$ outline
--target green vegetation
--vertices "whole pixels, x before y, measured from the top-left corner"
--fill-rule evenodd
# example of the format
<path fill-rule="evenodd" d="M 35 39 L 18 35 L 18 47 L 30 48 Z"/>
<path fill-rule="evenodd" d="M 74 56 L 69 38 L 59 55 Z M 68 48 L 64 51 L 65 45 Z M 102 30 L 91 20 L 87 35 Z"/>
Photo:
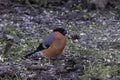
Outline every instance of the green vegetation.
<path fill-rule="evenodd" d="M 114 20 L 117 18 L 115 13 L 110 11 L 106 11 L 100 12 L 102 11 L 93 12 L 95 11 L 91 12 L 82 11 L 82 9 L 81 5 L 74 5 L 74 9 L 79 11 L 77 15 L 76 12 L 71 11 L 72 14 L 70 14 L 69 10 L 65 12 L 63 9 L 53 12 L 49 10 L 44 13 L 40 13 L 43 15 L 38 14 L 38 15 L 43 16 L 44 19 L 39 18 L 41 19 L 39 20 L 43 20 L 43 24 L 42 21 L 35 27 L 23 26 L 25 24 L 23 24 L 19 27 L 14 25 L 16 23 L 13 23 L 13 25 L 10 25 L 6 22 L 2 22 L 3 26 L 1 29 L 2 29 L 0 35 L 2 35 L 3 34 L 3 38 L 0 39 L 0 53 L 1 53 L 0 57 L 2 55 L 1 64 L 9 64 L 6 62 L 12 62 L 20 67 L 22 67 L 24 71 L 28 71 L 22 66 L 22 61 L 28 61 L 22 57 L 26 54 L 30 52 L 36 48 L 44 37 L 55 27 L 60 26 L 64 27 L 68 32 L 67 37 L 67 44 L 65 49 L 63 53 L 66 55 L 70 55 L 79 57 L 83 57 L 87 58 L 86 62 L 89 64 L 85 65 L 81 65 L 84 66 L 84 73 L 83 75 L 79 75 L 80 80 L 89 80 L 90 77 L 107 79 L 116 80 L 116 76 L 120 76 L 120 50 L 119 52 L 120 42 L 114 40 L 117 39 L 119 40 L 119 28 L 117 20 Z M 10 49 L 7 54 L 2 54 L 4 52 L 4 48 L 6 44 L 7 40 L 4 37 L 6 34 L 10 35 L 14 37 L 18 43 L 19 44 L 14 43 L 12 47 Z M 23 2 L 27 1 L 30 3 L 28 7 L 30 7 L 32 2 L 33 1 L 37 3 L 46 7 L 48 6 L 48 0 L 17 0 L 15 1 Z M 23 80 L 16 74 L 13 75 L 15 76 L 11 79 L 11 75 L 6 75 L 2 77 L 0 77 L 0 80 L 19 80 Z M 64 15 L 66 17 L 71 17 L 71 19 L 64 19 Z M 30 20 L 31 23 L 35 21 L 35 22 L 39 22 L 34 20 Z M 61 73 L 58 80 L 60 80 L 62 77 Z M 32 17 L 27 14 L 25 14 L 25 18 L 27 16 Z M 61 21 L 59 21 L 59 17 L 60 18 L 63 17 Z M 29 21 L 27 18 L 26 22 Z M 46 63 L 47 65 L 47 61 L 45 61 Z M 51 12 L 48 14 L 46 13 Z M 51 17 L 53 17 L 55 18 L 51 18 Z M 74 18 L 78 17 L 77 18 L 77 19 Z M 41 64 L 41 62 L 38 63 Z M 77 28 L 80 27 L 79 29 Z M 59 64 L 59 59 L 58 62 Z"/>

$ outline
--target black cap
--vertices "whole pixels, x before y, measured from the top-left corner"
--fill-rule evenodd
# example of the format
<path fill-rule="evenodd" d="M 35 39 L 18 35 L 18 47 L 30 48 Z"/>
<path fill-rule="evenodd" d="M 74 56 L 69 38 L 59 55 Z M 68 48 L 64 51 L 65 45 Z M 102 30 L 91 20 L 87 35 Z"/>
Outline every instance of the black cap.
<path fill-rule="evenodd" d="M 67 33 L 67 31 L 63 28 L 57 28 L 52 31 L 54 32 L 59 32 L 64 35 L 68 34 Z"/>

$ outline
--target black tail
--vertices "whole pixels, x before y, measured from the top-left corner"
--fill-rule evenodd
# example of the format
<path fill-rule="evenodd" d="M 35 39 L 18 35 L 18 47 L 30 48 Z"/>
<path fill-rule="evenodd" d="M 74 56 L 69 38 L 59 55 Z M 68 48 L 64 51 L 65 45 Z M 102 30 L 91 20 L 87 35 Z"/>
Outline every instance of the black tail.
<path fill-rule="evenodd" d="M 37 50 L 35 50 L 35 51 L 28 54 L 23 57 L 27 58 L 33 54 L 37 52 Z"/>
<path fill-rule="evenodd" d="M 42 43 L 40 43 L 40 44 L 36 49 L 35 51 L 28 54 L 23 57 L 27 58 L 33 54 L 44 49 L 45 49 L 42 45 Z"/>

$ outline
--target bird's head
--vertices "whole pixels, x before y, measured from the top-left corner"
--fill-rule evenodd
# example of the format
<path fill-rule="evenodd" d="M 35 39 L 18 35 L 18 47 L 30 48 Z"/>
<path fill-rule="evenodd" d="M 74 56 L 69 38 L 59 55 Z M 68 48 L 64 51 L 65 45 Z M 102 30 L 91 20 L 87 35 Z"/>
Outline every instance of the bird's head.
<path fill-rule="evenodd" d="M 54 32 L 59 32 L 64 35 L 68 34 L 67 33 L 67 31 L 63 28 L 57 28 L 52 31 Z"/>

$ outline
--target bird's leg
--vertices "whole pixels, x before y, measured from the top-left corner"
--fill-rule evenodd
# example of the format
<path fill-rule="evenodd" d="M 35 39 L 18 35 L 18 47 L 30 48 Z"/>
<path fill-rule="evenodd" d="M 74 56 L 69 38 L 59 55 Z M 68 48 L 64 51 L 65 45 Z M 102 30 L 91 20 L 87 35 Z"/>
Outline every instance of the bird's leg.
<path fill-rule="evenodd" d="M 44 64 L 44 60 L 43 62 L 44 58 L 43 57 L 39 57 L 39 64 L 42 66 Z"/>

